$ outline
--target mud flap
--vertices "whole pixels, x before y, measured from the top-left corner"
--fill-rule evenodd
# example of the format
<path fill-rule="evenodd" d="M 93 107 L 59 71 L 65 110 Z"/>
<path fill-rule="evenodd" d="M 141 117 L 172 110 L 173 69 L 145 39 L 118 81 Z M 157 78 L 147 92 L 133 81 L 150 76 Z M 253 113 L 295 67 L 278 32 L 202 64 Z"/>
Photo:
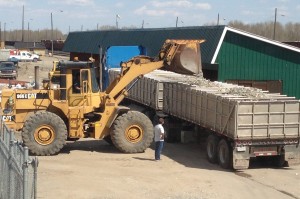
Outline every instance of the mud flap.
<path fill-rule="evenodd" d="M 299 165 L 300 163 L 300 147 L 299 145 L 295 146 L 297 145 L 287 145 L 284 147 L 285 151 L 285 161 L 289 162 L 288 163 L 288 166 L 297 165 Z"/>
<path fill-rule="evenodd" d="M 233 151 L 233 159 L 232 157 L 233 163 L 233 169 L 238 170 L 248 169 L 249 167 L 249 162 L 250 158 L 249 151 L 249 147 L 235 147 Z"/>

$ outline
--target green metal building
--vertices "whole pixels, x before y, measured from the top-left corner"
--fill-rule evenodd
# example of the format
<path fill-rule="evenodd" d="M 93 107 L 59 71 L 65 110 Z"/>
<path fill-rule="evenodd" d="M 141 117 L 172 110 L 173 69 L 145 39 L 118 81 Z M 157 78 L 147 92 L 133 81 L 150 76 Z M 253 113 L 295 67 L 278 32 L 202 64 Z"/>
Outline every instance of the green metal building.
<path fill-rule="evenodd" d="M 227 26 L 203 26 L 199 27 L 163 28 L 159 29 L 142 29 L 102 31 L 74 32 L 70 33 L 65 43 L 64 51 L 70 52 L 71 59 L 76 56 L 83 60 L 91 56 L 97 60 L 99 57 L 99 47 L 105 49 L 110 46 L 126 46 L 139 45 L 145 47 L 148 56 L 155 56 L 166 39 L 205 39 L 206 41 L 201 47 L 201 53 L 204 76 L 209 79 L 240 84 L 240 85 L 251 86 L 291 96 L 295 96 L 300 99 L 300 59 L 300 49 L 277 41 L 272 40 Z"/>

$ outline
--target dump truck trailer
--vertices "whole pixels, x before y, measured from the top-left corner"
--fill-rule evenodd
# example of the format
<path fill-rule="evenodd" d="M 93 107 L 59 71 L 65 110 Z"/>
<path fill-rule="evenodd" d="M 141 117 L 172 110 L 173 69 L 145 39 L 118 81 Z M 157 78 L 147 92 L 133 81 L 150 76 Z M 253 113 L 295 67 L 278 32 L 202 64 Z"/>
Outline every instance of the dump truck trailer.
<path fill-rule="evenodd" d="M 134 108 L 145 113 L 153 119 L 155 114 L 166 118 L 167 124 L 167 133 L 168 139 L 174 137 L 173 133 L 179 132 L 186 126 L 192 127 L 197 134 L 207 136 L 206 146 L 207 156 L 208 160 L 213 163 L 219 163 L 221 167 L 225 168 L 244 169 L 249 168 L 249 158 L 267 156 L 273 156 L 279 166 L 286 164 L 291 165 L 300 163 L 299 135 L 300 129 L 300 101 L 292 97 L 288 97 L 283 95 L 270 93 L 258 89 L 239 86 L 225 83 L 208 81 L 201 76 L 184 75 L 162 70 L 156 70 L 142 77 L 135 85 L 130 85 L 129 95 L 127 97 Z M 119 74 L 119 70 L 113 69 L 109 71 L 111 80 Z"/>

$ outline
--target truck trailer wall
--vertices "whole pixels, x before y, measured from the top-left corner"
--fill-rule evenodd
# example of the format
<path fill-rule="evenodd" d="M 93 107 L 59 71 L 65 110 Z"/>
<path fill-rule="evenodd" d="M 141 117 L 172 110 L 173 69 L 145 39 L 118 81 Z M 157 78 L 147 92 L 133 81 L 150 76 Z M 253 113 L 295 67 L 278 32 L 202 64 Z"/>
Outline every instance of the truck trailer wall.
<path fill-rule="evenodd" d="M 209 129 L 232 139 L 247 140 L 251 139 L 255 140 L 295 138 L 299 137 L 300 105 L 300 101 L 293 98 L 278 94 L 273 94 L 257 89 L 218 82 L 213 82 L 194 76 L 189 76 L 161 70 L 157 70 L 146 75 L 137 82 L 129 92 L 128 98 L 139 103 L 157 110 L 161 110 L 165 113 L 200 126 Z M 120 70 L 110 70 L 111 80 L 118 75 Z"/>
<path fill-rule="evenodd" d="M 199 87 L 178 82 L 176 83 L 164 83 L 163 111 L 172 115 L 222 134 L 229 138 L 242 140 L 245 139 L 252 139 L 256 140 L 263 139 L 272 139 L 295 138 L 299 137 L 299 122 L 300 116 L 299 107 L 299 101 L 291 98 L 281 98 L 281 96 L 274 96 L 270 94 L 265 94 L 264 98 L 251 98 L 239 95 L 232 95 L 227 93 L 223 93 L 218 89 L 213 87 L 207 88 Z"/>

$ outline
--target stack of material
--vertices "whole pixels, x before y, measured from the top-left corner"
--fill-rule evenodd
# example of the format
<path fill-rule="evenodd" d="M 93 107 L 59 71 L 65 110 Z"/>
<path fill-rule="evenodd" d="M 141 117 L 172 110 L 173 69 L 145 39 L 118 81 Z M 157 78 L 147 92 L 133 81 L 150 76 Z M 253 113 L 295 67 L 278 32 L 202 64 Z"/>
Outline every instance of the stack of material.
<path fill-rule="evenodd" d="M 160 70 L 156 70 L 152 72 L 147 74 L 142 78 L 138 81 L 135 84 L 129 91 L 129 94 L 128 98 L 137 102 L 143 104 L 152 108 L 156 110 L 162 110 L 163 108 L 163 91 L 164 83 L 167 82 L 173 82 L 184 81 L 185 77 L 187 76 L 171 72 Z M 110 82 L 115 79 L 120 72 L 120 69 L 110 69 L 109 72 L 109 78 Z M 130 85 L 129 84 L 128 88 L 132 86 Z M 196 76 L 194 79 L 196 80 Z"/>
<path fill-rule="evenodd" d="M 165 71 L 157 70 L 146 75 L 138 81 L 129 92 L 128 98 L 157 110 L 162 110 L 166 113 L 209 129 L 227 136 L 234 139 L 254 139 L 258 140 L 267 138 L 271 139 L 296 138 L 299 136 L 300 128 L 299 124 L 300 118 L 300 101 L 294 98 L 278 94 L 272 94 L 262 90 L 218 82 L 212 82 L 200 77 L 183 75 Z M 110 71 L 110 78 L 116 77 L 119 72 L 118 70 Z"/>

